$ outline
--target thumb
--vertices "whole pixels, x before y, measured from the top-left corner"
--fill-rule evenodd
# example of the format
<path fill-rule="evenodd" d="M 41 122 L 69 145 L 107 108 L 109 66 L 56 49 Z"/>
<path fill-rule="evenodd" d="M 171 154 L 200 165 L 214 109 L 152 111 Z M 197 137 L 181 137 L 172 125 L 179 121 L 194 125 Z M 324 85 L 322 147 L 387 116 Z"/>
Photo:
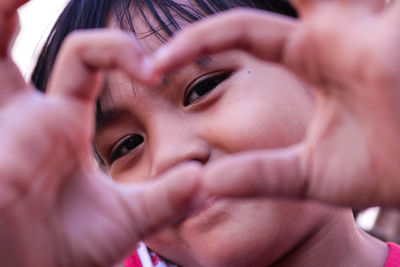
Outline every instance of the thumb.
<path fill-rule="evenodd" d="M 130 252 L 138 242 L 179 220 L 195 206 L 194 199 L 199 188 L 201 169 L 200 165 L 195 163 L 189 163 L 167 172 L 156 179 L 139 185 L 123 185 L 107 180 L 107 176 L 99 170 L 95 170 L 91 167 L 87 169 L 82 169 L 82 173 L 70 176 L 61 189 L 61 207 L 57 209 L 61 212 L 65 228 L 63 232 L 67 239 L 65 244 L 73 248 L 72 255 L 65 260 L 72 262 L 67 266 L 110 266 L 114 264 Z"/>
<path fill-rule="evenodd" d="M 212 194 L 225 197 L 253 197 L 260 196 L 294 198 L 302 198 L 307 195 L 308 181 L 304 171 L 304 167 L 302 163 L 303 145 L 297 145 L 286 149 L 273 150 L 271 151 L 266 150 L 254 151 L 236 154 L 228 156 L 206 167 L 204 171 L 203 185 L 205 190 Z"/>
<path fill-rule="evenodd" d="M 201 165 L 197 163 L 187 163 L 182 166 L 169 171 L 157 179 L 142 186 L 134 186 L 130 187 L 122 186 L 120 191 L 129 213 L 131 214 L 130 223 L 133 234 L 134 240 L 142 240 L 152 234 L 179 220 L 191 211 L 197 207 L 197 203 L 201 201 L 198 197 L 198 193 L 199 189 L 201 172 Z"/>

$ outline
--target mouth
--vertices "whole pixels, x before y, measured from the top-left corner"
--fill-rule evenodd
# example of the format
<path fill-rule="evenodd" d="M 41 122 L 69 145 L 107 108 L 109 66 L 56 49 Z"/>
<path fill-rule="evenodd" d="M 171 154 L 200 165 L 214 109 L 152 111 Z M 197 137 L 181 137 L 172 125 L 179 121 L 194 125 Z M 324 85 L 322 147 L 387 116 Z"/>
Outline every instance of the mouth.
<path fill-rule="evenodd" d="M 200 205 L 197 209 L 190 213 L 179 221 L 179 223 L 183 223 L 182 222 L 192 218 L 197 217 L 201 214 L 202 214 L 206 211 L 211 208 L 216 204 L 219 199 L 220 198 L 214 197 L 210 197 Z"/>
<path fill-rule="evenodd" d="M 202 205 L 195 211 L 188 216 L 187 219 L 198 216 L 201 212 L 202 213 L 207 210 L 214 206 L 218 199 L 217 197 L 211 197 L 207 199 L 203 205 Z"/>

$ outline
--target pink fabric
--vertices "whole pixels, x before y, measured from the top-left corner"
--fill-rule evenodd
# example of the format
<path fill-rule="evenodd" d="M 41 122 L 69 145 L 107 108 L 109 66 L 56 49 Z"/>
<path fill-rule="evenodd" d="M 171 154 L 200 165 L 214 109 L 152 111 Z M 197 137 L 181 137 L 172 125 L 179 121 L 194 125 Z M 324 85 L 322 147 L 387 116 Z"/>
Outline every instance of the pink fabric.
<path fill-rule="evenodd" d="M 148 251 L 143 243 L 140 243 L 137 248 L 135 252 L 131 254 L 128 258 L 126 258 L 124 262 L 126 267 L 173 267 L 171 266 L 178 267 L 175 265 L 171 265 L 166 263 L 159 257 L 153 252 Z M 400 267 L 400 245 L 394 243 L 388 242 L 387 244 L 389 248 L 389 253 L 384 267 Z M 148 258 L 151 259 L 151 263 L 147 264 L 144 264 L 144 258 Z"/>
<path fill-rule="evenodd" d="M 178 267 L 177 265 L 168 263 L 165 261 L 155 253 L 147 249 L 147 248 L 144 243 L 140 242 L 137 246 L 136 250 L 128 257 L 124 260 L 125 267 Z"/>
<path fill-rule="evenodd" d="M 137 252 L 135 252 L 127 258 L 126 258 L 124 262 L 126 267 L 143 267 L 141 260 Z"/>
<path fill-rule="evenodd" d="M 124 260 L 125 267 L 143 267 L 143 266 L 142 262 L 138 253 L 138 250 L 140 246 L 140 243 L 136 248 L 136 250 L 128 257 Z"/>
<path fill-rule="evenodd" d="M 389 252 L 388 257 L 385 264 L 385 267 L 400 267 L 400 246 L 394 243 L 388 242 L 387 244 L 389 248 Z"/>

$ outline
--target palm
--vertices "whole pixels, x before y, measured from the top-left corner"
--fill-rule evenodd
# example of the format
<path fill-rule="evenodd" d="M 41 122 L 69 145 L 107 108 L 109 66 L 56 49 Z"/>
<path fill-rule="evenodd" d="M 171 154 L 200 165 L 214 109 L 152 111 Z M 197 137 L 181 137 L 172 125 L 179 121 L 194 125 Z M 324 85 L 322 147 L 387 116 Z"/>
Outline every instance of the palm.
<path fill-rule="evenodd" d="M 3 195 L 6 199 L 2 203 L 2 217 L 9 218 L 8 224 L 16 227 L 9 228 L 7 235 L 20 237 L 18 244 L 19 249 L 25 249 L 29 259 L 33 262 L 39 262 L 47 257 L 47 266 L 55 266 L 60 253 L 66 254 L 71 262 L 64 262 L 65 266 L 82 266 L 95 263 L 111 264 L 117 257 L 126 253 L 126 249 L 133 245 L 132 240 L 139 240 L 129 228 L 127 217 L 132 213 L 123 202 L 123 198 L 117 198 L 115 194 L 110 194 L 110 188 L 105 186 L 105 175 L 101 175 L 95 168 L 90 156 L 91 149 L 89 143 L 93 124 L 91 105 L 85 105 L 74 99 L 48 98 L 30 88 L 20 88 L 20 93 L 7 101 L 0 111 L 2 122 L 0 129 L 4 142 L 3 151 L 12 151 L 2 162 L 4 177 L 11 177 L 2 181 Z M 14 77 L 18 76 L 11 62 L 3 66 L 2 73 Z M 47 256 L 42 255 L 45 247 Z M 11 135 L 13 140 L 6 140 Z M 109 246 L 110 242 L 117 246 Z M 30 222 L 26 226 L 23 222 Z M 7 120 L 11 116 L 12 120 Z"/>

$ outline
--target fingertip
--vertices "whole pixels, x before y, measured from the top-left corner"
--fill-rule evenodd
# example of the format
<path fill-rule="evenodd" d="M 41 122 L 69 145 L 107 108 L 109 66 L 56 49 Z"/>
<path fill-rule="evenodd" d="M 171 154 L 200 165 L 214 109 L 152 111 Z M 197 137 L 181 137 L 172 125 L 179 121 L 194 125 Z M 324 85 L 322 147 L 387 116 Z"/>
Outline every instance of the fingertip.
<path fill-rule="evenodd" d="M 145 56 L 141 59 L 139 64 L 135 63 L 129 64 L 128 65 L 125 70 L 127 74 L 138 81 L 143 83 L 149 86 L 157 86 L 162 83 L 162 76 L 155 68 L 154 61 L 152 57 Z"/>
<path fill-rule="evenodd" d="M 167 45 L 164 45 L 156 51 L 153 55 L 153 60 L 154 66 L 156 73 L 162 74 L 170 71 L 174 69 L 175 68 L 180 67 L 181 62 L 181 55 L 174 54 L 172 46 L 169 44 L 165 44 Z"/>
<path fill-rule="evenodd" d="M 201 169 L 203 165 L 199 161 L 195 160 L 191 160 L 185 163 L 185 165 L 189 168 L 197 169 L 199 170 Z"/>
<path fill-rule="evenodd" d="M 193 192 L 195 192 L 199 186 L 202 175 L 202 168 L 200 164 L 195 162 L 188 162 L 176 167 L 162 176 L 168 179 L 160 179 L 160 183 L 167 183 L 168 188 L 169 188 L 175 192 L 178 192 L 189 195 Z"/>
<path fill-rule="evenodd" d="M 153 54 L 155 64 L 160 67 L 161 66 L 167 62 L 170 56 L 171 50 L 169 46 L 167 45 L 165 45 L 161 47 Z"/>
<path fill-rule="evenodd" d="M 141 75 L 144 80 L 148 80 L 151 81 L 153 77 L 155 72 L 154 67 L 153 60 L 148 57 L 144 57 L 142 60 L 140 71 Z M 134 71 L 136 71 L 135 69 Z"/>
<path fill-rule="evenodd" d="M 194 186 L 196 186 L 200 184 L 200 181 L 202 177 L 202 166 L 199 162 L 191 161 L 186 163 L 182 165 L 182 171 L 181 175 L 184 176 L 185 176 L 185 181 L 186 181 Z"/>
<path fill-rule="evenodd" d="M 225 159 L 217 161 L 207 165 L 208 166 L 204 169 L 203 174 L 201 181 L 201 187 L 209 193 L 212 194 L 221 194 L 224 188 L 224 186 L 221 191 L 221 184 L 225 184 L 225 180 L 228 175 L 230 174 L 226 171 L 230 169 L 227 165 L 229 161 L 229 157 L 228 155 Z"/>
<path fill-rule="evenodd" d="M 21 6 L 30 1 L 28 0 L 8 0 L 6 1 L 0 1 L 0 10 L 6 13 L 9 12 L 13 13 L 14 12 Z"/>

